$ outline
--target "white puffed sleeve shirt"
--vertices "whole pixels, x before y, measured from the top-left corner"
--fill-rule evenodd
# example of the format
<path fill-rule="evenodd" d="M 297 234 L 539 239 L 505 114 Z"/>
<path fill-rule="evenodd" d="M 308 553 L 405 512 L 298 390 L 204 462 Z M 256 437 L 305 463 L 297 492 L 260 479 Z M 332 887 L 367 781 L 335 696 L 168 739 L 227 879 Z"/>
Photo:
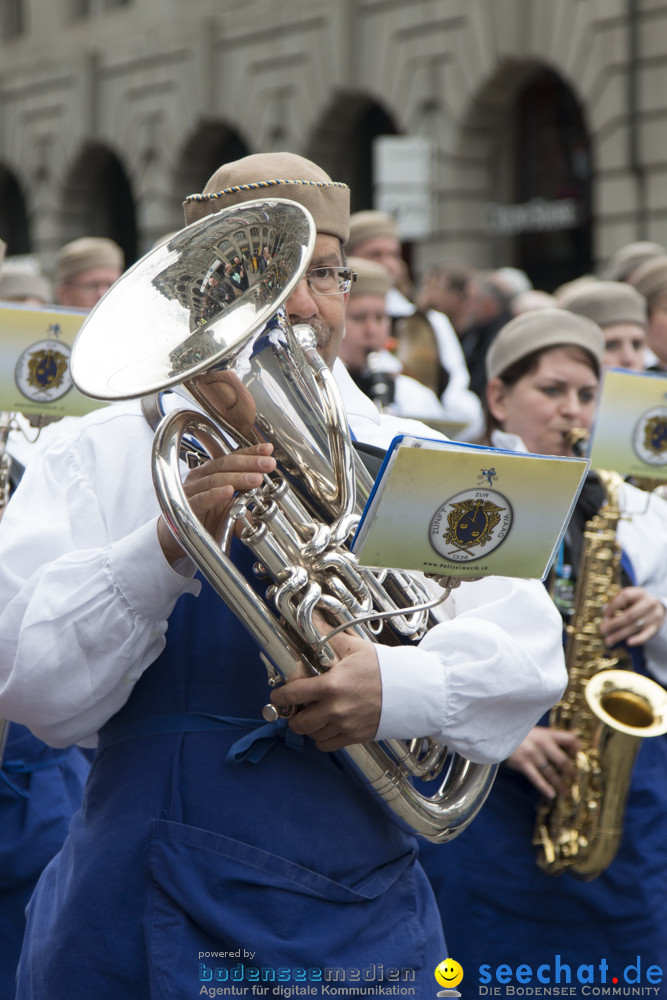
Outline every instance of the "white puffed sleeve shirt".
<path fill-rule="evenodd" d="M 165 559 L 157 539 L 158 506 L 149 469 L 153 435 L 136 401 L 107 406 L 50 434 L 43 448 L 37 449 L 0 525 L 0 714 L 30 727 L 36 735 L 51 745 L 95 744 L 97 730 L 126 703 L 136 682 L 164 649 L 170 615 L 180 595 L 200 591 L 189 559 L 174 569 Z M 443 621 L 432 628 L 419 647 L 377 647 L 384 696 L 378 738 L 432 735 L 474 762 L 490 762 L 506 758 L 544 711 L 559 698 L 566 681 L 560 634 L 560 620 L 540 582 L 492 578 L 456 588 L 443 605 Z M 397 432 L 428 431 L 418 423 L 380 416 L 371 402 L 359 392 L 339 364 L 334 368 L 349 408 L 351 429 L 358 440 L 386 447 Z"/>

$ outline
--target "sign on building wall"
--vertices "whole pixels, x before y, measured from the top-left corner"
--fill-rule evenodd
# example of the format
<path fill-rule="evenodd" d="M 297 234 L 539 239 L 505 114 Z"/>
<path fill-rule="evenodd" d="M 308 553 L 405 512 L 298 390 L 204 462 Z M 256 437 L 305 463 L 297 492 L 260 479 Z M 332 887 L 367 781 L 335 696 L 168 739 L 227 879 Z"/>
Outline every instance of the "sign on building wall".
<path fill-rule="evenodd" d="M 393 215 L 396 219 L 401 240 L 406 241 L 422 239 L 431 235 L 433 230 L 432 209 L 433 147 L 430 140 L 413 136 L 380 136 L 375 139 L 373 145 L 374 191 L 374 207 L 378 210 Z"/>

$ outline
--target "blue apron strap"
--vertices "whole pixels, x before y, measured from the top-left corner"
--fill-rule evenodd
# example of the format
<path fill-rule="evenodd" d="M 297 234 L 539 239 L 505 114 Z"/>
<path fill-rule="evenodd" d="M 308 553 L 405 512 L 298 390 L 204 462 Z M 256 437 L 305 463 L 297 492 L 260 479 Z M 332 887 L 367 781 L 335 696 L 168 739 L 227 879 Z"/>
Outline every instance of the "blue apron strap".
<path fill-rule="evenodd" d="M 53 752 L 47 756 L 31 760 L 15 759 L 5 760 L 2 765 L 2 772 L 17 774 L 28 773 L 49 769 L 57 766 L 70 755 L 72 749 L 68 747 L 59 752 Z"/>
<path fill-rule="evenodd" d="M 16 795 L 27 800 L 30 796 L 29 788 L 21 788 L 10 779 L 10 775 L 28 774 L 56 767 L 70 756 L 72 748 L 67 748 L 60 751 L 53 751 L 48 756 L 44 756 L 33 759 L 14 759 L 4 760 L 0 769 L 0 780 Z"/>
<path fill-rule="evenodd" d="M 218 716 L 204 713 L 171 713 L 157 716 L 150 716 L 132 720 L 121 720 L 108 722 L 99 733 L 98 749 L 103 750 L 119 743 L 143 737 L 189 732 L 226 731 L 237 729 L 251 730 L 231 746 L 226 759 L 237 762 L 246 761 L 257 764 L 278 739 L 284 741 L 286 745 L 301 751 L 304 738 L 295 734 L 288 727 L 287 720 L 281 719 L 268 723 L 263 723 L 257 719 Z"/>
<path fill-rule="evenodd" d="M 286 719 L 278 719 L 262 726 L 236 741 L 230 748 L 225 759 L 236 762 L 247 761 L 251 763 L 258 763 L 278 739 L 282 739 L 288 747 L 301 751 L 303 747 L 303 736 L 293 733 L 289 727 Z"/>
<path fill-rule="evenodd" d="M 636 585 L 636 575 L 631 561 L 626 551 L 622 549 L 621 558 L 621 568 L 625 571 L 630 585 L 632 586 Z"/>

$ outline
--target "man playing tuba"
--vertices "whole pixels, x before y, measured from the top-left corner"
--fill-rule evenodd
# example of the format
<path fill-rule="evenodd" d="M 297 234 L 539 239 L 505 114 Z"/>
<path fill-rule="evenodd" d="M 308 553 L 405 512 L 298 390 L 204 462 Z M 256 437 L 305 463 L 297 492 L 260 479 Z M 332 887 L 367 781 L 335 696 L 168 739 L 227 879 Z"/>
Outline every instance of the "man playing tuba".
<path fill-rule="evenodd" d="M 271 694 L 275 706 L 302 705 L 293 718 L 266 724 L 260 714 L 268 692 L 261 651 L 193 566 L 160 514 L 149 470 L 153 434 L 137 401 L 99 409 L 59 436 L 30 468 L 0 528 L 0 711 L 58 747 L 74 742 L 99 746 L 81 812 L 73 819 L 68 841 L 41 880 L 29 908 L 28 927 L 18 978 L 19 1000 L 119 999 L 196 995 L 218 986 L 307 982 L 315 996 L 332 980 L 336 987 L 409 981 L 416 995 L 426 995 L 446 948 L 432 894 L 416 858 L 416 842 L 352 776 L 334 751 L 363 741 L 431 735 L 474 762 L 504 759 L 561 692 L 565 682 L 558 618 L 540 582 L 489 579 L 460 585 L 445 602 L 446 620 L 432 627 L 418 647 L 388 647 L 342 632 L 330 641 L 338 661 L 324 674 L 294 679 Z M 309 209 L 318 231 L 309 267 L 285 304 L 290 321 L 314 329 L 321 355 L 335 371 L 355 440 L 385 448 L 397 431 L 427 431 L 419 424 L 381 416 L 336 363 L 350 278 L 341 252 L 348 233 L 349 191 L 314 164 L 292 153 L 253 155 L 219 168 L 202 193 L 185 200 L 186 222 L 259 198 L 287 198 Z M 184 487 L 197 518 L 218 537 L 236 492 L 258 485 L 276 467 L 271 445 L 261 443 L 206 462 L 188 474 Z M 250 579 L 251 561 L 235 539 L 231 556 Z M 176 393 L 167 406 L 182 406 Z"/>

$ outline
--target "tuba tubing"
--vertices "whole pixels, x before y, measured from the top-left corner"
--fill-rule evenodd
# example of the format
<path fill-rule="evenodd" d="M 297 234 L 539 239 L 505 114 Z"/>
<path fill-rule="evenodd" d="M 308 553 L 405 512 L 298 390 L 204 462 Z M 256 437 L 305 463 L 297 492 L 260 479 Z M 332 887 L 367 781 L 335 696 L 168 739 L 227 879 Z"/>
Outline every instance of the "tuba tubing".
<path fill-rule="evenodd" d="M 288 680 L 296 672 L 320 670 L 304 654 L 299 645 L 238 571 L 229 556 L 198 520 L 191 509 L 184 489 L 179 467 L 184 438 L 192 434 L 205 436 L 214 455 L 227 453 L 228 445 L 213 421 L 192 411 L 178 411 L 163 420 L 156 433 L 153 448 L 153 477 L 159 503 L 170 528 L 211 585 L 253 637 L 280 676 Z M 444 843 L 461 833 L 477 814 L 489 792 L 496 773 L 496 766 L 476 764 L 455 754 L 446 763 L 447 772 L 441 787 L 446 786 L 446 794 L 428 796 L 419 792 L 412 782 L 413 775 L 424 776 L 437 766 L 432 751 L 424 768 L 410 765 L 411 751 L 400 741 L 386 741 L 392 753 L 387 753 L 379 743 L 355 744 L 341 751 L 361 779 L 380 799 L 397 819 L 403 822 L 410 830 L 435 843 Z"/>

